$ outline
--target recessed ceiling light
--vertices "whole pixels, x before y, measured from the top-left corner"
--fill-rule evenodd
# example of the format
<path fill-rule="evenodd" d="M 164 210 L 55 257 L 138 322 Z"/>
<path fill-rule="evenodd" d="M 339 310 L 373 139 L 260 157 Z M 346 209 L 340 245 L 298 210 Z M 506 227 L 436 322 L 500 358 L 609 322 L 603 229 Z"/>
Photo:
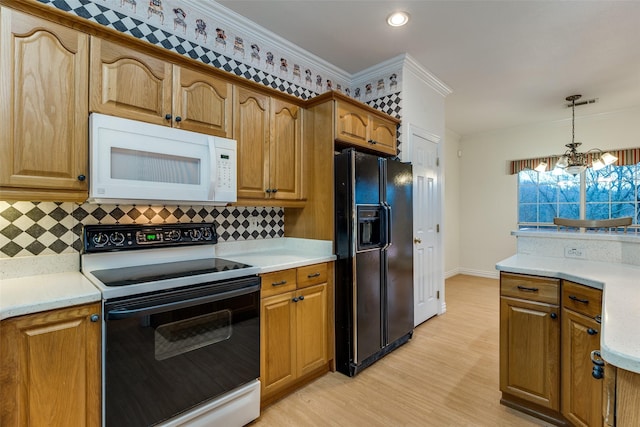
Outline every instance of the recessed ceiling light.
<path fill-rule="evenodd" d="M 409 18 L 409 14 L 405 12 L 395 12 L 388 16 L 387 21 L 387 22 L 390 26 L 397 27 L 405 25 L 408 22 Z"/>

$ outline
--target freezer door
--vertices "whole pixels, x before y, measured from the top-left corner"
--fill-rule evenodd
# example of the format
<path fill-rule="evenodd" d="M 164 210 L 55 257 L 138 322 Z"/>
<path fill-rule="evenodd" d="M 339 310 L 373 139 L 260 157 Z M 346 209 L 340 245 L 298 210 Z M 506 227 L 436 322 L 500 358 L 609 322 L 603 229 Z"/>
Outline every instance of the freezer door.
<path fill-rule="evenodd" d="M 411 165 L 386 159 L 385 163 L 386 181 L 384 194 L 389 213 L 390 243 L 386 251 L 387 276 L 386 281 L 386 315 L 387 331 L 386 344 L 390 344 L 413 330 L 414 317 L 413 310 L 413 246 L 412 169 Z"/>
<path fill-rule="evenodd" d="M 355 343 L 356 347 L 354 362 L 359 365 L 364 360 L 381 350 L 383 341 L 382 332 L 381 275 L 380 271 L 382 251 L 378 250 L 359 253 L 355 256 L 356 262 L 356 290 L 357 294 L 355 331 L 356 335 Z"/>

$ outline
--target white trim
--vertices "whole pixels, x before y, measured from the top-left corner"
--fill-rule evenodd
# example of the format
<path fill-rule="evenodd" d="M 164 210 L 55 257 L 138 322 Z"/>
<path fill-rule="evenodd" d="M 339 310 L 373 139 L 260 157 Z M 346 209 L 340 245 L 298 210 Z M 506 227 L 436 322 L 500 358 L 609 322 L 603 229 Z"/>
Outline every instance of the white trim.
<path fill-rule="evenodd" d="M 394 73 L 402 73 L 403 63 L 405 54 L 402 54 L 382 62 L 352 75 L 352 80 L 353 86 L 357 86 L 370 80 L 379 78 L 379 76 Z"/>
<path fill-rule="evenodd" d="M 451 88 L 441 81 L 433 74 L 420 64 L 412 57 L 406 53 L 401 56 L 404 56 L 404 63 L 405 67 L 403 70 L 409 71 L 416 75 L 421 81 L 444 97 L 445 97 L 453 92 Z"/>
<path fill-rule="evenodd" d="M 460 273 L 460 268 L 457 267 L 444 273 L 444 278 L 445 280 L 455 276 L 462 273 Z"/>
<path fill-rule="evenodd" d="M 488 271 L 471 269 L 463 268 L 462 267 L 458 269 L 458 274 L 462 274 L 481 277 L 494 279 L 498 279 L 499 277 L 499 272 L 497 271 Z"/>
<path fill-rule="evenodd" d="M 300 62 L 307 61 L 309 65 L 323 74 L 338 77 L 348 83 L 352 82 L 352 76 L 347 72 L 333 65 L 319 57 L 263 27 L 243 16 L 229 9 L 214 1 L 200 0 L 184 0 L 184 4 L 202 13 L 207 16 L 215 17 L 224 23 L 229 29 L 238 34 L 242 34 L 250 38 L 254 38 L 262 43 L 273 46 L 284 55 L 301 60 Z"/>

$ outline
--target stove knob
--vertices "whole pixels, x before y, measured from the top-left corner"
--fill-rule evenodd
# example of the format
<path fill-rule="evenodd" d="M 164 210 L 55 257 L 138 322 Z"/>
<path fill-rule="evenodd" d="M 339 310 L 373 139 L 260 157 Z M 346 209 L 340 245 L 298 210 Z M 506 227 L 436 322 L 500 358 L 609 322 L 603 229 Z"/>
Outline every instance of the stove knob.
<path fill-rule="evenodd" d="M 202 228 L 202 235 L 205 240 L 211 240 L 212 236 L 212 232 L 211 228 L 207 228 L 209 227 L 205 228 Z"/>
<path fill-rule="evenodd" d="M 124 242 L 125 238 L 124 234 L 120 232 L 115 232 L 111 234 L 110 239 L 111 243 L 118 245 L 122 244 Z"/>
<path fill-rule="evenodd" d="M 179 230 L 175 229 L 174 229 L 167 232 L 167 239 L 173 241 L 177 241 L 180 239 L 181 235 Z"/>
<path fill-rule="evenodd" d="M 201 239 L 202 235 L 201 231 L 197 229 L 194 229 L 190 230 L 190 236 L 192 239 L 192 240 L 196 241 Z"/>
<path fill-rule="evenodd" d="M 101 232 L 100 232 L 92 236 L 92 241 L 96 246 L 100 247 L 106 245 L 109 241 L 109 236 Z"/>

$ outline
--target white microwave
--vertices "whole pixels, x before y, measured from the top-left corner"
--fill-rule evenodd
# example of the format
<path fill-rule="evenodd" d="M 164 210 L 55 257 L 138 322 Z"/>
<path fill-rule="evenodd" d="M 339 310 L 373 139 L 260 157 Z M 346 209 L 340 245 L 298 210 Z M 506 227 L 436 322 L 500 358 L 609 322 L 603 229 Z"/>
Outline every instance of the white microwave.
<path fill-rule="evenodd" d="M 89 116 L 90 126 L 90 160 L 89 203 L 165 204 L 186 204 L 223 205 L 237 200 L 237 148 L 234 140 L 105 115 L 94 113 Z"/>

